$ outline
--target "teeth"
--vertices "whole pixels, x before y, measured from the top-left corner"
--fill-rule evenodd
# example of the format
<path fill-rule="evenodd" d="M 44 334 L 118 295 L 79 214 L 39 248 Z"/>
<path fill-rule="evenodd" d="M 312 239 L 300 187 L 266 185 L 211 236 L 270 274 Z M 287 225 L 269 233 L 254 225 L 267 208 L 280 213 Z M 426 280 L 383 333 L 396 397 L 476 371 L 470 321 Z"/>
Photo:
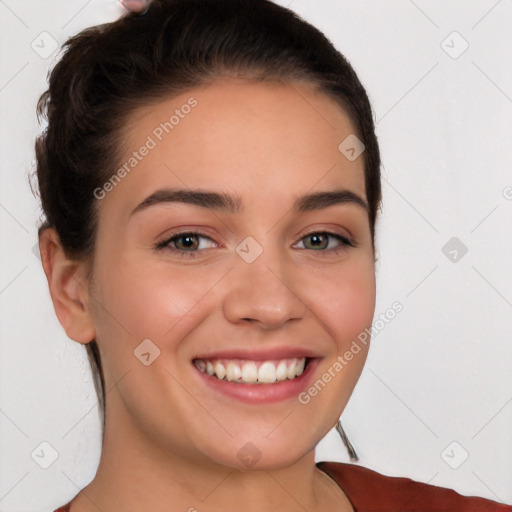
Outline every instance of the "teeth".
<path fill-rule="evenodd" d="M 221 362 L 217 362 L 214 367 L 214 372 L 219 379 L 223 379 L 226 375 L 226 370 L 224 366 Z"/>
<path fill-rule="evenodd" d="M 246 383 L 274 383 L 277 381 L 291 380 L 301 375 L 304 371 L 306 358 L 292 358 L 283 360 L 263 361 L 235 360 L 213 360 L 207 361 L 198 359 L 195 362 L 196 367 L 204 373 L 222 380 L 224 379 L 231 382 Z"/>
<path fill-rule="evenodd" d="M 258 378 L 258 370 L 254 362 L 247 362 L 242 367 L 242 379 L 244 382 L 251 383 L 257 382 Z M 220 377 L 217 373 L 217 377 L 220 378 Z"/>
<path fill-rule="evenodd" d="M 229 381 L 234 381 L 239 380 L 242 374 L 242 372 L 239 366 L 232 362 L 229 362 L 226 368 L 226 379 Z"/>
<path fill-rule="evenodd" d="M 276 380 L 276 368 L 274 364 L 270 362 L 264 362 L 260 367 L 258 371 L 258 381 L 265 383 L 274 383 Z"/>
<path fill-rule="evenodd" d="M 289 379 L 293 379 L 296 375 L 296 365 L 292 365 L 294 364 L 287 366 L 287 378 Z"/>
<path fill-rule="evenodd" d="M 286 380 L 287 378 L 287 368 L 286 361 L 280 361 L 276 369 L 276 380 L 281 381 Z"/>
<path fill-rule="evenodd" d="M 303 358 L 304 359 L 300 360 L 297 366 L 297 371 L 296 375 L 300 375 L 303 373 L 305 365 L 305 359 Z"/>

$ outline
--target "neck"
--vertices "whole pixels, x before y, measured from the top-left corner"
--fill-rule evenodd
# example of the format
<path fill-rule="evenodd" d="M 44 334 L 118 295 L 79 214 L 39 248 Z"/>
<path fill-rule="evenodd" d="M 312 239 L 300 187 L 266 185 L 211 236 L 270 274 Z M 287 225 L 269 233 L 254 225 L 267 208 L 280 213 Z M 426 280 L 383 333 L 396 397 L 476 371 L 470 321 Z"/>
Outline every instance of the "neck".
<path fill-rule="evenodd" d="M 187 512 L 218 512 L 240 508 L 247 512 L 259 512 L 263 510 L 298 511 L 302 510 L 327 512 L 331 510 L 352 511 L 346 495 L 331 480 L 315 466 L 314 448 L 292 464 L 274 469 L 262 470 L 241 470 L 218 464 L 208 459 L 164 447 L 147 434 L 143 434 L 128 414 L 121 414 L 116 417 L 106 416 L 105 433 L 99 467 L 93 480 L 73 500 L 70 512 L 89 512 L 122 510 L 126 512 L 139 512 L 146 509 L 155 512 L 168 512 L 172 510 Z"/>

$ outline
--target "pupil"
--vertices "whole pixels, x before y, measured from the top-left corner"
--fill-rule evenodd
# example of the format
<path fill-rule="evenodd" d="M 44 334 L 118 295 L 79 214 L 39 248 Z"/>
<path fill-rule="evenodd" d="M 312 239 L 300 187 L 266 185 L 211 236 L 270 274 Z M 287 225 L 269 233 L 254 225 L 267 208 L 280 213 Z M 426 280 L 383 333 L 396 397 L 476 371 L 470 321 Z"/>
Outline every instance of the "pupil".
<path fill-rule="evenodd" d="M 187 248 L 192 248 L 195 244 L 194 236 L 192 235 L 183 235 L 181 238 L 182 241 L 186 241 L 185 242 L 183 245 Z"/>
<path fill-rule="evenodd" d="M 311 235 L 311 237 L 312 245 L 318 247 L 319 245 L 322 246 L 325 240 L 321 240 L 323 239 L 322 238 L 326 239 L 324 235 Z"/>

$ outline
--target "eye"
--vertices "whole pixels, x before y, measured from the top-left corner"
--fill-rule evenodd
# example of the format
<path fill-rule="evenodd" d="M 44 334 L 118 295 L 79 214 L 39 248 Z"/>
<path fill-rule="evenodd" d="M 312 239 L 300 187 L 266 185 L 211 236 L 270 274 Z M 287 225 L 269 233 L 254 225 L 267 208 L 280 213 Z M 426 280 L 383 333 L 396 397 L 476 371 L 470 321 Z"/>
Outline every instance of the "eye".
<path fill-rule="evenodd" d="M 307 244 L 302 243 L 304 249 L 320 252 L 329 253 L 336 253 L 344 249 L 349 246 L 354 247 L 356 246 L 347 238 L 339 234 L 328 232 L 313 232 L 304 236 L 301 240 L 309 241 Z"/>
<path fill-rule="evenodd" d="M 202 250 L 217 246 L 217 244 L 209 237 L 202 233 L 189 231 L 175 233 L 155 245 L 156 250 L 168 250 L 184 257 L 194 257 L 196 253 Z M 302 247 L 299 248 L 323 253 L 334 254 L 349 247 L 356 247 L 348 238 L 336 233 L 328 232 L 312 232 L 301 238 Z M 204 242 L 206 240 L 211 243 Z M 302 241 L 307 241 L 306 244 Z"/>
<path fill-rule="evenodd" d="M 188 232 L 173 233 L 171 236 L 156 244 L 155 248 L 158 250 L 166 249 L 176 253 L 182 256 L 193 256 L 196 251 L 209 248 L 207 243 L 201 243 L 201 240 L 209 240 L 215 247 L 216 245 L 211 238 L 201 233 L 186 231 Z"/>

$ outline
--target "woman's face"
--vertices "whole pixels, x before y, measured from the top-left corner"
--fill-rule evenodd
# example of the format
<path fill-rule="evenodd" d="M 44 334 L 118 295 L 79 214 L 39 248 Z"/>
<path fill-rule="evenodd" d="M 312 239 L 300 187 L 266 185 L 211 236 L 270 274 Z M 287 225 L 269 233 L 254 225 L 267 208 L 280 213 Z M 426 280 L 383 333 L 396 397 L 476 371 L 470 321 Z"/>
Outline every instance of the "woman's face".
<path fill-rule="evenodd" d="M 359 343 L 359 351 L 350 349 L 359 334 L 371 325 L 375 304 L 374 258 L 366 203 L 363 155 L 355 159 L 350 151 L 340 152 L 339 143 L 355 133 L 348 118 L 335 102 L 303 84 L 252 83 L 231 78 L 140 109 L 128 119 L 121 171 L 96 194 L 99 199 L 99 223 L 91 285 L 91 317 L 100 348 L 107 388 L 107 422 L 114 422 L 119 435 L 128 435 L 163 460 L 170 454 L 203 463 L 241 468 L 276 468 L 296 461 L 311 451 L 318 442 L 332 428 L 344 409 L 366 361 L 367 345 Z M 221 364 L 233 380 L 242 375 L 249 381 L 257 377 L 273 381 L 276 372 L 280 380 L 269 384 L 223 381 L 200 370 L 213 369 L 222 376 Z M 300 372 L 301 358 L 309 358 L 301 378 L 289 379 L 289 375 Z M 346 190 L 363 201 L 343 201 Z M 298 358 L 299 368 L 292 367 L 291 359 Z M 310 200 L 306 197 L 321 193 L 325 196 Z"/>

